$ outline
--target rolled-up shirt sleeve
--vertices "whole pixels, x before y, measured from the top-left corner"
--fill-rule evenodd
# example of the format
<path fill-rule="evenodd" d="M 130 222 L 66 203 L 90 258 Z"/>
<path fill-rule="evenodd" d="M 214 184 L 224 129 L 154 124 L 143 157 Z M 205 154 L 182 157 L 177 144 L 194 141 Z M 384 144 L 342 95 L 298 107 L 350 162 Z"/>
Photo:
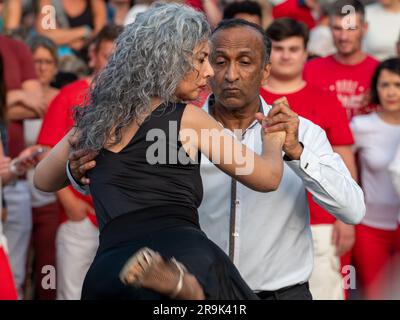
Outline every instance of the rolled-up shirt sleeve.
<path fill-rule="evenodd" d="M 327 138 L 325 131 L 310 121 L 300 117 L 299 140 L 303 143 L 304 147 L 301 155 L 300 160 L 286 161 L 287 165 L 302 179 L 307 190 L 311 193 L 314 201 L 338 219 L 349 224 L 359 224 L 365 215 L 365 207 L 363 191 L 352 177 L 341 157 L 334 152 Z"/>

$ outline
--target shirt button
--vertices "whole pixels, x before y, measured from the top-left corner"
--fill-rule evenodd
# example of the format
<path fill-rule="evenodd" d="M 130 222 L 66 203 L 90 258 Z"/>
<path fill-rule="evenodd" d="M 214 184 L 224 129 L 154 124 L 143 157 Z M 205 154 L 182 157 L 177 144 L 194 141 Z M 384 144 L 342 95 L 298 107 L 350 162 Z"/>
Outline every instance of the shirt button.
<path fill-rule="evenodd" d="M 239 200 L 235 200 L 235 205 L 239 205 L 240 203 L 240 201 Z"/>
<path fill-rule="evenodd" d="M 235 237 L 239 237 L 239 233 L 238 232 L 234 232 L 232 235 Z"/>

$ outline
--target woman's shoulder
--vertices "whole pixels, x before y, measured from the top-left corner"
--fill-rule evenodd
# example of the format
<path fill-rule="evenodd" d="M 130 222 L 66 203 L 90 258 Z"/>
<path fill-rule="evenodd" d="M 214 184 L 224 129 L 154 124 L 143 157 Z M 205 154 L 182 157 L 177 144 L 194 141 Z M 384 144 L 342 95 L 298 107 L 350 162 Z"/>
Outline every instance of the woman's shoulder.
<path fill-rule="evenodd" d="M 217 121 L 213 118 L 204 110 L 202 108 L 192 104 L 188 103 L 185 107 L 182 118 L 183 127 L 188 128 L 197 129 L 212 128 L 216 127 Z"/>

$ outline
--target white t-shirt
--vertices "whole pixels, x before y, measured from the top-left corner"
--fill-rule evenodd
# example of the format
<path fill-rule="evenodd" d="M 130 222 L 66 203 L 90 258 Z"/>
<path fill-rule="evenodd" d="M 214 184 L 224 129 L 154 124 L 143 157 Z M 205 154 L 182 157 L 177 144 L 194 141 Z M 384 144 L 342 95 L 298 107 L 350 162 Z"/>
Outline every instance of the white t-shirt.
<path fill-rule="evenodd" d="M 384 10 L 381 4 L 377 3 L 366 6 L 366 20 L 368 23 L 368 30 L 364 38 L 363 48 L 365 52 L 373 56 L 379 60 L 383 60 L 392 57 L 396 56 L 396 45 L 400 32 L 400 12 L 389 12 Z"/>
<path fill-rule="evenodd" d="M 336 49 L 334 45 L 333 38 L 331 31 L 329 26 L 319 25 L 310 30 L 310 34 L 307 48 L 309 52 L 317 55 L 323 57 L 336 53 Z"/>
<path fill-rule="evenodd" d="M 390 171 L 392 181 L 395 188 L 399 196 L 400 196 L 400 145 L 399 148 L 398 148 L 395 156 L 389 167 L 389 173 Z M 400 223 L 400 209 L 399 212 L 398 219 L 399 225 Z"/>
<path fill-rule="evenodd" d="M 365 196 L 366 206 L 366 215 L 361 223 L 375 228 L 387 230 L 395 230 L 397 227 L 398 214 L 400 209 L 400 198 L 395 189 L 392 183 L 388 169 L 389 165 L 393 160 L 397 149 L 400 145 L 400 125 L 394 125 L 386 123 L 375 113 L 365 115 L 355 116 L 350 124 L 355 141 L 354 147 L 359 154 L 360 170 L 360 177 Z"/>

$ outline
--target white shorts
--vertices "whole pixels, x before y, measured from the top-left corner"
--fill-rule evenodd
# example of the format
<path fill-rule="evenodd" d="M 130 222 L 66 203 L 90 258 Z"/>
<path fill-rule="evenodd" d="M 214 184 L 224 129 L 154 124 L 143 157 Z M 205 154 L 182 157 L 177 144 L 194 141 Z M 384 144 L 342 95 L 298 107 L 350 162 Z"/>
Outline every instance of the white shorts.
<path fill-rule="evenodd" d="M 332 243 L 332 237 L 333 225 L 324 224 L 322 225 L 312 225 L 311 229 L 313 237 L 314 249 L 314 266 L 309 283 L 312 295 L 315 300 L 343 300 L 344 298 L 343 278 L 341 272 L 341 265 L 340 258 L 335 254 L 336 248 Z"/>
<path fill-rule="evenodd" d="M 57 287 L 57 300 L 79 300 L 81 297 L 82 286 L 87 272 L 95 256 L 98 246 L 99 231 L 87 217 L 84 220 L 76 222 L 69 220 L 59 226 L 56 239 Z"/>

